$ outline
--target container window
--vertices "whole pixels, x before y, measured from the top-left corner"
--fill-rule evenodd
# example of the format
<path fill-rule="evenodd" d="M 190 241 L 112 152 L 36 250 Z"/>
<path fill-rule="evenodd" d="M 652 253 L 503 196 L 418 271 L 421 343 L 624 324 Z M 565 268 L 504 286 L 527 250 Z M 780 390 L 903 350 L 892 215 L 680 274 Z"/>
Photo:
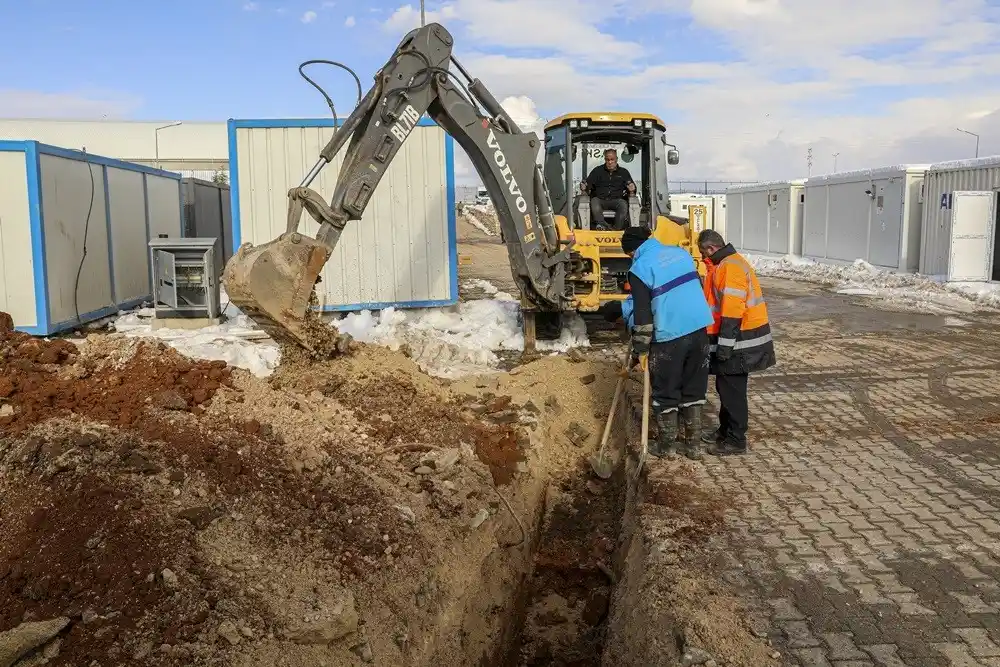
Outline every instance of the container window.
<path fill-rule="evenodd" d="M 804 203 L 805 201 L 805 197 L 804 193 L 801 193 L 800 196 L 800 203 Z"/>
<path fill-rule="evenodd" d="M 884 196 L 882 195 L 878 195 L 877 198 L 876 202 L 877 208 L 881 209 L 882 208 L 884 207 Z"/>

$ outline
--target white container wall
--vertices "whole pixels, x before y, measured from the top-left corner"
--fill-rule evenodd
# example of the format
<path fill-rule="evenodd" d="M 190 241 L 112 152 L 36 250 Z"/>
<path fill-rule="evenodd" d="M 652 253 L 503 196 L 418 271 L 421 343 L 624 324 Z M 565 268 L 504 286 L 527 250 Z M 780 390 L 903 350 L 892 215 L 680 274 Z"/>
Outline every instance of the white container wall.
<path fill-rule="evenodd" d="M 687 194 L 670 194 L 671 211 L 672 215 L 687 219 L 690 206 L 704 206 L 706 210 L 706 228 L 714 229 L 724 234 L 725 226 L 725 203 L 723 198 L 720 205 L 720 198 L 710 195 Z"/>
<path fill-rule="evenodd" d="M 434 123 L 424 118 L 411 133 L 373 193 L 362 220 L 349 222 L 323 271 L 318 297 L 322 310 L 333 311 L 450 305 L 458 302 L 458 270 L 453 139 Z M 286 230 L 287 190 L 297 186 L 313 166 L 333 132 L 333 119 L 294 119 L 286 120 L 229 120 L 229 127 L 233 238 L 234 248 L 247 241 L 257 246 L 276 238 Z M 328 199 L 333 193 L 344 150 L 310 186 Z M 319 226 L 304 212 L 299 228 L 305 235 L 315 236 Z"/>
<path fill-rule="evenodd" d="M 923 187 L 927 165 L 902 165 L 868 170 L 854 171 L 809 178 L 805 182 L 805 208 L 802 227 L 802 256 L 847 263 L 862 259 L 876 266 L 903 272 L 916 272 L 919 267 Z"/>
<path fill-rule="evenodd" d="M 18 330 L 37 335 L 50 335 L 137 305 L 151 296 L 151 279 L 147 245 L 150 238 L 162 233 L 174 237 L 182 235 L 180 175 L 33 141 L 0 141 L 0 310 L 10 313 Z"/>
<path fill-rule="evenodd" d="M 919 269 L 922 274 L 940 276 L 948 273 L 952 234 L 952 220 L 954 209 L 954 191 L 1000 191 L 1000 155 L 975 159 L 944 162 L 930 165 L 924 183 L 924 199 L 922 233 Z"/>
<path fill-rule="evenodd" d="M 801 222 L 804 203 L 803 180 L 756 183 L 727 188 L 725 226 L 728 234 L 725 238 L 738 249 L 759 253 L 782 255 L 790 254 L 799 255 L 802 250 L 802 233 Z"/>

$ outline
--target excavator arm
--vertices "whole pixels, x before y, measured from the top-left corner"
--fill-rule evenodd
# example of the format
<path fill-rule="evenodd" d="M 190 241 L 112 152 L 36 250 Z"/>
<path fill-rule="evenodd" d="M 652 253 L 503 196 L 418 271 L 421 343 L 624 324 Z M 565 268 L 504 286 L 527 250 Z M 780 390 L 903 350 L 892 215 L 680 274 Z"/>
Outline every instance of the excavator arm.
<path fill-rule="evenodd" d="M 375 78 L 375 83 L 323 150 L 300 186 L 290 190 L 287 229 L 280 238 L 260 246 L 243 245 L 227 265 L 223 280 L 231 300 L 274 338 L 313 348 L 310 308 L 315 282 L 349 221 L 360 220 L 375 189 L 414 127 L 425 113 L 452 136 L 467 153 L 495 205 L 507 247 L 512 273 L 526 301 L 539 311 L 562 311 L 573 302 L 572 286 L 567 286 L 566 275 L 571 246 L 560 248 L 548 191 L 536 159 L 540 141 L 534 133 L 523 133 L 479 80 L 471 78 L 452 54 L 453 37 L 443 26 L 433 23 L 408 33 Z M 329 202 L 309 187 L 322 170 L 347 145 L 335 190 Z M 315 239 L 301 235 L 297 230 L 304 210 L 321 225 Z M 449 69 L 453 63 L 468 83 L 464 86 Z"/>

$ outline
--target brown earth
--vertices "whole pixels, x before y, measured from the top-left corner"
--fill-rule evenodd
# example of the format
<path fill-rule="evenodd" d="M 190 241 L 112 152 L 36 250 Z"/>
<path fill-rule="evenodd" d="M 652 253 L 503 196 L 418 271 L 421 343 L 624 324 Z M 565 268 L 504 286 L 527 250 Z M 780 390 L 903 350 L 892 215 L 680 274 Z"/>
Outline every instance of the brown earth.
<path fill-rule="evenodd" d="M 596 449 L 616 381 L 616 364 L 579 355 L 545 357 L 507 372 L 449 382 L 429 377 L 407 356 L 374 346 L 344 343 L 331 358 L 288 354 L 271 378 L 260 379 L 219 362 L 195 362 L 162 345 L 118 336 L 92 336 L 81 342 L 41 341 L 11 330 L 0 315 L 0 612 L 0 634 L 27 621 L 69 617 L 70 623 L 47 648 L 53 665 L 249 665 L 472 664 L 496 655 L 497 629 L 519 583 L 533 565 L 526 636 L 509 657 L 545 663 L 547 652 L 564 650 L 584 664 L 598 664 L 612 589 L 611 567 L 626 488 L 619 482 L 592 481 L 585 458 Z M 721 528 L 719 507 L 683 479 L 653 484 L 649 502 L 690 516 L 675 538 L 695 541 Z M 543 536 L 537 553 L 526 545 L 535 529 Z M 547 513 L 538 516 L 548 484 Z"/>

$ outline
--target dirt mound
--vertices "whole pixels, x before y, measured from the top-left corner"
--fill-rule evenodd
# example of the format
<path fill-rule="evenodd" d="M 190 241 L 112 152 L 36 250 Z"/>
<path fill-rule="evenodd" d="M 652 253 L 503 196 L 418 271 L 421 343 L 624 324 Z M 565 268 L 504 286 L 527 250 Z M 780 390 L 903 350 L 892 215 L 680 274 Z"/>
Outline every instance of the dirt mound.
<path fill-rule="evenodd" d="M 81 344 L 38 340 L 7 329 L 0 333 L 0 488 L 0 633 L 26 621 L 68 617 L 70 622 L 57 639 L 57 664 L 140 663 L 145 665 L 344 664 L 373 653 L 400 662 L 412 645 L 395 641 L 399 626 L 388 627 L 379 609 L 396 609 L 409 633 L 433 628 L 434 620 L 418 603 L 440 588 L 436 567 L 454 572 L 464 566 L 444 562 L 472 533 L 478 540 L 514 542 L 524 534 L 494 484 L 510 485 L 524 460 L 533 415 L 499 399 L 486 410 L 423 373 L 404 355 L 364 345 L 331 360 L 291 359 L 268 381 L 216 362 L 195 362 L 160 344 L 117 336 L 92 336 Z"/>
<path fill-rule="evenodd" d="M 130 426 L 136 422 L 150 406 L 167 410 L 198 411 L 201 405 L 209 401 L 220 387 L 231 385 L 231 372 L 224 362 L 190 361 L 161 343 L 139 343 L 131 352 L 131 356 L 111 356 L 111 350 L 97 346 L 92 350 L 81 350 L 73 343 L 63 340 L 43 341 L 15 331 L 0 332 L 0 398 L 8 407 L 0 418 L 0 428 L 15 433 L 22 432 L 33 424 L 53 416 L 72 413 L 119 426 Z"/>

